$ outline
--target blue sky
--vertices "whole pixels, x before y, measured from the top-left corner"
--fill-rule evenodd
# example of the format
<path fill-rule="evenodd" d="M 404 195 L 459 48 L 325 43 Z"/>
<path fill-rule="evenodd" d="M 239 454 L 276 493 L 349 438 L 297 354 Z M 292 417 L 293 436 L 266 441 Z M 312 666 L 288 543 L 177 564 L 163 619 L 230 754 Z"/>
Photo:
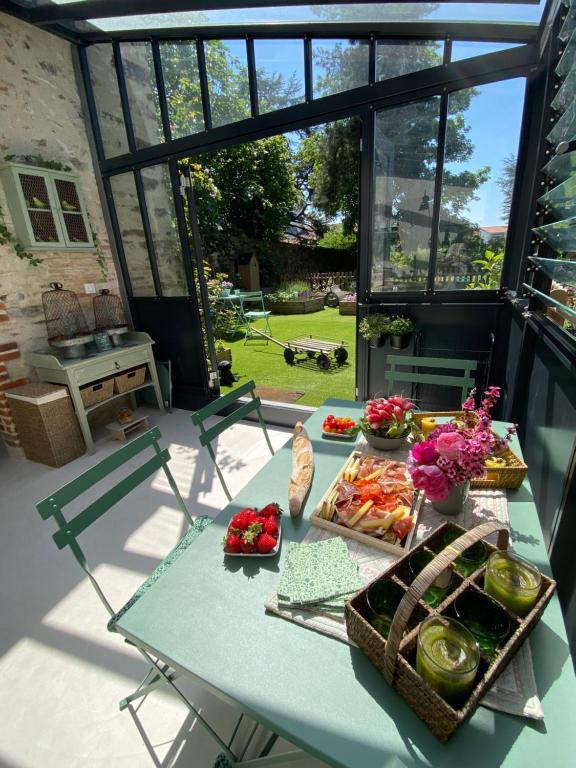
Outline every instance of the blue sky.
<path fill-rule="evenodd" d="M 472 201 L 467 210 L 467 216 L 480 226 L 497 226 L 503 224 L 501 212 L 503 197 L 501 189 L 496 182 L 502 171 L 504 160 L 510 154 L 517 154 L 525 87 L 525 80 L 520 78 L 485 85 L 476 89 L 477 93 L 465 113 L 465 120 L 470 129 L 467 135 L 474 146 L 473 157 L 466 163 L 455 164 L 450 167 L 455 172 L 466 170 L 475 171 L 484 166 L 491 166 L 491 178 L 477 191 L 478 200 Z M 286 41 L 262 41 L 260 49 L 256 48 L 256 64 L 270 72 L 279 72 L 288 78 L 295 70 L 300 77 L 302 70 L 300 56 L 302 42 L 294 40 Z M 474 43 L 468 41 L 454 43 L 452 60 L 457 60 L 510 47 L 505 44 Z"/>

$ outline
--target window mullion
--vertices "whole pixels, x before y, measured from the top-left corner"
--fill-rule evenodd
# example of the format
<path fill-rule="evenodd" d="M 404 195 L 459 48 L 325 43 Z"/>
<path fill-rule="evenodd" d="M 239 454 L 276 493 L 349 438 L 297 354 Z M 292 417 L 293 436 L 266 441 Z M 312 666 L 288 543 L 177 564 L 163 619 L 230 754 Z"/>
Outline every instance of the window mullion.
<path fill-rule="evenodd" d="M 439 228 L 441 208 L 442 188 L 446 139 L 448 104 L 449 95 L 445 89 L 441 96 L 438 132 L 438 141 L 436 163 L 436 171 L 434 187 L 432 223 L 430 246 L 430 256 L 428 266 L 427 294 L 432 294 L 434 290 L 438 243 L 439 239 Z"/>

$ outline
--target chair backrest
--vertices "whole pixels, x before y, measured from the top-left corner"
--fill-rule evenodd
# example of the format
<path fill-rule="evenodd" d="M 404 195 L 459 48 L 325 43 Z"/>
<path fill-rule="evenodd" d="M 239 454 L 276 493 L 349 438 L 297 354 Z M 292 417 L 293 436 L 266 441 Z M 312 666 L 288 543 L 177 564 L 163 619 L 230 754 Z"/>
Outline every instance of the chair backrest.
<path fill-rule="evenodd" d="M 259 305 L 262 311 L 266 311 L 265 310 L 264 300 L 262 291 L 255 291 L 251 292 L 243 292 L 242 297 L 242 302 L 243 308 L 249 310 L 255 306 L 255 305 Z"/>
<path fill-rule="evenodd" d="M 206 447 L 214 463 L 219 477 L 228 498 L 232 499 L 222 474 L 218 466 L 211 442 L 232 425 L 240 421 L 250 414 L 256 412 L 260 425 L 263 431 L 272 456 L 274 452 L 261 411 L 261 399 L 255 395 L 255 382 L 251 380 L 227 394 L 215 400 L 191 415 L 192 422 L 199 428 L 199 439 L 202 446 Z M 239 399 L 248 394 L 252 397 L 249 401 L 242 404 L 231 413 L 223 417 L 215 424 L 206 429 L 204 422 L 207 418 L 236 403 Z"/>
<path fill-rule="evenodd" d="M 477 361 L 466 359 L 404 356 L 399 355 L 387 355 L 386 362 L 390 369 L 386 372 L 387 392 L 388 396 L 392 394 L 396 383 L 401 382 L 441 385 L 460 388 L 462 402 L 467 396 L 468 392 L 475 384 L 474 374 L 477 367 Z M 460 372 L 460 375 L 421 372 L 417 370 L 422 368 L 435 369 L 442 369 Z M 403 368 L 408 370 L 398 370 Z"/>
<path fill-rule="evenodd" d="M 89 568 L 83 552 L 77 540 L 79 535 L 154 473 L 160 469 L 164 471 L 180 508 L 192 525 L 193 521 L 168 467 L 170 455 L 167 449 L 161 449 L 158 444 L 161 434 L 158 428 L 154 427 L 108 457 L 37 504 L 36 508 L 44 520 L 53 517 L 59 528 L 52 536 L 59 550 L 69 546 L 79 563 L 87 574 L 104 604 L 113 616 L 114 612 Z M 113 472 L 149 448 L 153 448 L 154 455 L 124 477 L 115 485 L 85 507 L 69 520 L 64 517 L 63 509 Z"/>

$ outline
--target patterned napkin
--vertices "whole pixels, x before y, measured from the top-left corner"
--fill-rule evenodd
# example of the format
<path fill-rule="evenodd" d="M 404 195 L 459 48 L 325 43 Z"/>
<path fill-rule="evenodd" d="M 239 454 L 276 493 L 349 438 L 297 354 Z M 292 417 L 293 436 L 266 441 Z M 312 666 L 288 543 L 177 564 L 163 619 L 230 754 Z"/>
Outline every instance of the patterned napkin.
<path fill-rule="evenodd" d="M 284 567 L 277 590 L 279 604 L 285 607 L 306 606 L 320 606 L 328 612 L 343 614 L 345 603 L 349 596 L 361 588 L 363 584 L 358 567 L 350 555 L 347 547 L 342 538 L 335 537 L 313 543 L 291 543 L 287 553 Z"/>

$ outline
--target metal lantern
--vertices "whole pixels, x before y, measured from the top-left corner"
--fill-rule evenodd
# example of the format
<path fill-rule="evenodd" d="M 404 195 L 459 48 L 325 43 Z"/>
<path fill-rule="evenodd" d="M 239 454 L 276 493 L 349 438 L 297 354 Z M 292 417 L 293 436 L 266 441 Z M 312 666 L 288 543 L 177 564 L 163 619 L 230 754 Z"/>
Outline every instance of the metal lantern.
<path fill-rule="evenodd" d="M 94 297 L 93 304 L 96 331 L 104 331 L 108 333 L 113 344 L 117 346 L 121 344 L 121 336 L 128 331 L 128 328 L 123 307 L 122 302 L 119 296 L 111 294 L 108 289 L 102 289 L 99 295 Z"/>
<path fill-rule="evenodd" d="M 93 336 L 89 329 L 77 296 L 73 291 L 63 290 L 62 283 L 54 282 L 50 284 L 52 290 L 42 293 L 42 300 L 46 323 L 49 344 L 59 350 L 64 358 L 74 358 L 83 357 L 86 353 L 85 345 L 92 340 Z"/>

